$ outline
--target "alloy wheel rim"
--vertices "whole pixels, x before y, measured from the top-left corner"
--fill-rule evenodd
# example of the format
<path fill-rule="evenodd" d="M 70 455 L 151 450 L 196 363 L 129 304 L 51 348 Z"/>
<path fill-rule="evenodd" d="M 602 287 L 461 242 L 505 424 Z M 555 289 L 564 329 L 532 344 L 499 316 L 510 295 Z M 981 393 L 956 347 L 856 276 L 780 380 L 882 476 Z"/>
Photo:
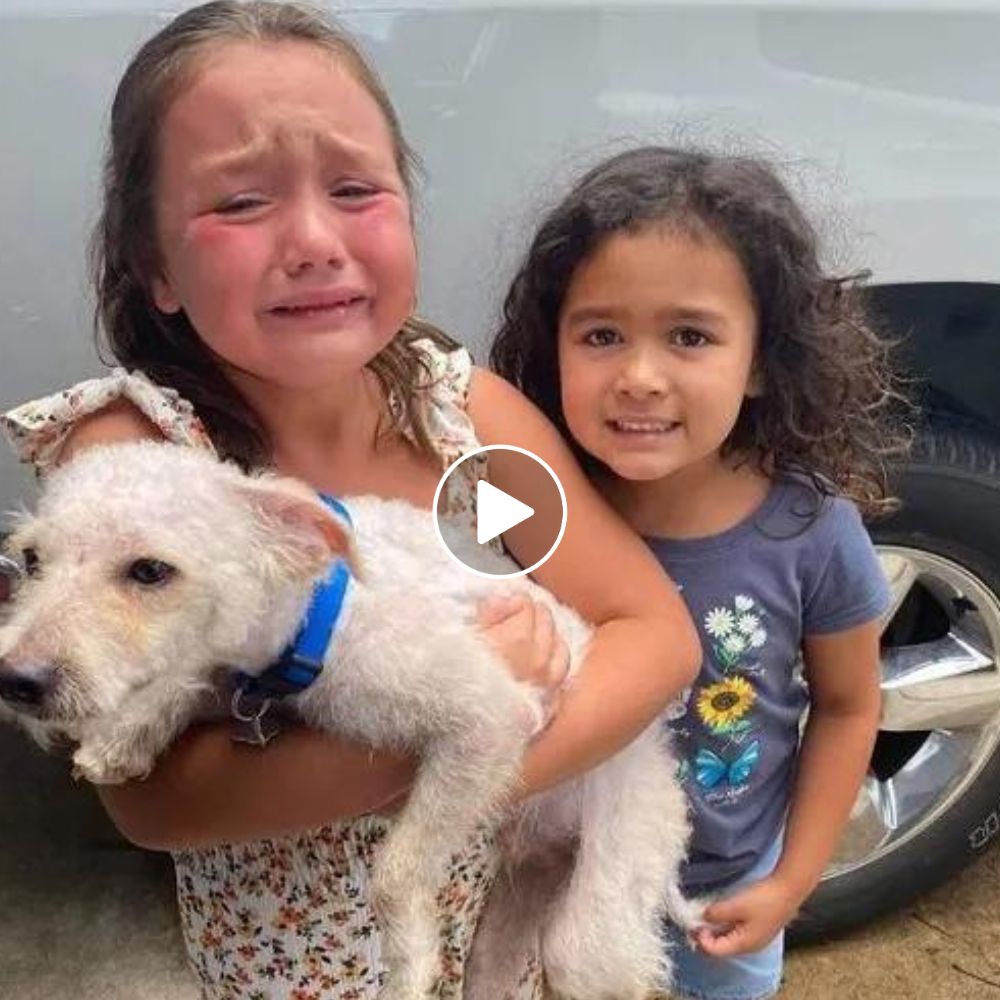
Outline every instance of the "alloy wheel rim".
<path fill-rule="evenodd" d="M 879 555 L 891 587 L 892 601 L 884 620 L 881 688 L 883 703 L 880 731 L 872 766 L 859 793 L 848 826 L 823 878 L 828 881 L 875 862 L 911 843 L 945 815 L 964 794 L 1000 745 L 1000 601 L 981 579 L 961 564 L 938 554 L 906 546 L 879 545 Z M 913 621 L 918 605 L 924 619 L 933 619 L 935 627 L 914 632 Z M 977 831 L 970 831 L 971 847 L 985 846 L 975 842 Z"/>

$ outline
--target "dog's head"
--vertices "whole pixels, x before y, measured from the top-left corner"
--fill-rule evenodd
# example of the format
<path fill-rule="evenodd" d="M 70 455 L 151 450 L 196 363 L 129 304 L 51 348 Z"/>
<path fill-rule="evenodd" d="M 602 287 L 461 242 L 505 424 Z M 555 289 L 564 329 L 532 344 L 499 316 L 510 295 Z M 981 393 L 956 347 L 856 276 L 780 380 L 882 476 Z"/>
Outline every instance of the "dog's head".
<path fill-rule="evenodd" d="M 4 554 L 20 566 L 21 575 L 5 608 L 0 633 L 0 696 L 5 706 L 30 721 L 32 733 L 46 728 L 73 736 L 98 718 L 124 711 L 131 694 L 160 684 L 166 698 L 175 685 L 209 684 L 218 666 L 261 667 L 278 654 L 294 630 L 313 585 L 335 558 L 352 558 L 351 533 L 304 484 L 271 476 L 249 477 L 195 449 L 145 441 L 97 447 L 84 451 L 48 478 L 35 514 L 22 517 L 5 543 Z"/>

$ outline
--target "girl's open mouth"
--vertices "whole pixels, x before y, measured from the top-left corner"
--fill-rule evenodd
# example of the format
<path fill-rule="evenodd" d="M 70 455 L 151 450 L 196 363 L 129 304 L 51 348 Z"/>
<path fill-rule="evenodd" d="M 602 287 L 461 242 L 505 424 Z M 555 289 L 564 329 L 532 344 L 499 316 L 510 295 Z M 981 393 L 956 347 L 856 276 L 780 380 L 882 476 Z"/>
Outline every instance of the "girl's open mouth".
<path fill-rule="evenodd" d="M 665 434 L 677 429 L 680 425 L 679 421 L 641 419 L 617 419 L 607 421 L 607 425 L 617 433 L 642 435 L 659 434 Z"/>
<path fill-rule="evenodd" d="M 327 316 L 332 317 L 343 316 L 362 305 L 368 300 L 362 296 L 357 296 L 349 299 L 335 300 L 297 305 L 274 306 L 270 311 L 272 315 L 288 318 L 306 318 L 314 316 Z"/>

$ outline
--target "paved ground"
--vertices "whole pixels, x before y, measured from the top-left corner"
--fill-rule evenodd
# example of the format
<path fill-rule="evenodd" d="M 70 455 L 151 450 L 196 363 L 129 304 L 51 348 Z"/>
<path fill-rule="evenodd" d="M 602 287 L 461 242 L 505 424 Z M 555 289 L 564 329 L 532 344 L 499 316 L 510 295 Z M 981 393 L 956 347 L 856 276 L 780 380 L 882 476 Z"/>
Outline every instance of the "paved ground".
<path fill-rule="evenodd" d="M 65 764 L 37 755 L 18 734 L 0 731 L 0 1000 L 196 1000 L 197 993 L 184 963 L 174 910 L 170 865 L 163 858 L 126 847 L 112 831 L 89 790 L 75 787 L 67 780 Z M 949 884 L 903 912 L 836 943 L 800 950 L 790 956 L 784 1000 L 1000 1000 L 1000 850 L 995 850 Z"/>
<path fill-rule="evenodd" d="M 900 912 L 836 942 L 797 950 L 790 955 L 782 1000 L 946 1000 L 1000 1000 L 1000 851 L 994 849 L 949 883 Z"/>
<path fill-rule="evenodd" d="M 65 762 L 42 756 L 17 732 L 2 726 L 0 738 L 0 1000 L 196 1000 L 197 992 L 185 963 L 173 903 L 173 887 L 169 859 L 127 847 L 111 827 L 90 789 L 72 785 Z"/>

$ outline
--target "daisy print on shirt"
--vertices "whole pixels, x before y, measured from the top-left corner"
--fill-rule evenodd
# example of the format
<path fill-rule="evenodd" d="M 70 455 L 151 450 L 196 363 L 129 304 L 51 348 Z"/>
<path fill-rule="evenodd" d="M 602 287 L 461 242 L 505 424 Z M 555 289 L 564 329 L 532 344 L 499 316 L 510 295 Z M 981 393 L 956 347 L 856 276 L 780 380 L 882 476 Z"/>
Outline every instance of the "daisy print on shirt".
<path fill-rule="evenodd" d="M 740 594 L 735 596 L 731 607 L 724 606 L 714 608 L 705 615 L 703 627 L 711 638 L 716 661 L 726 674 L 737 671 L 749 674 L 759 673 L 760 669 L 756 661 L 757 653 L 767 641 L 767 632 L 763 622 L 763 612 L 751 596 Z"/>

